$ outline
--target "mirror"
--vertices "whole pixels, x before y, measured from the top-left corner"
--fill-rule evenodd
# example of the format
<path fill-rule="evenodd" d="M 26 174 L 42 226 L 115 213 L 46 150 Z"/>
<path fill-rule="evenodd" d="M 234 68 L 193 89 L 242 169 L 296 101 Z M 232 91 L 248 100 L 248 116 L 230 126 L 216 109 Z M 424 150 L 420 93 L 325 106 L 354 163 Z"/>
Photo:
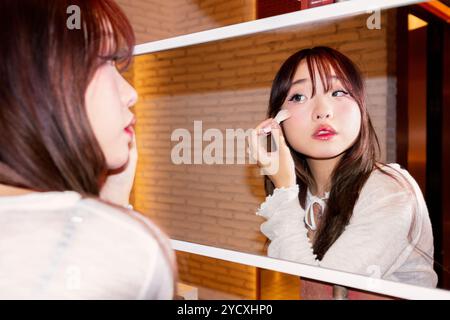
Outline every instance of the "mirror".
<path fill-rule="evenodd" d="M 329 22 L 319 22 L 306 26 L 286 28 L 274 31 L 138 56 L 127 76 L 139 93 L 139 101 L 134 110 L 138 119 L 136 130 L 139 149 L 139 163 L 133 194 L 135 209 L 152 218 L 171 238 L 267 256 L 267 239 L 260 229 L 264 219 L 254 213 L 265 200 L 264 179 L 256 165 L 250 163 L 244 143 L 239 143 L 239 137 L 265 119 L 272 81 L 281 64 L 292 54 L 300 49 L 320 45 L 332 47 L 347 55 L 362 70 L 367 90 L 367 108 L 381 147 L 381 162 L 405 164 L 424 194 L 433 228 L 434 242 L 434 268 L 439 279 L 438 288 L 450 289 L 449 258 L 443 251 L 449 246 L 449 231 L 445 229 L 449 208 L 442 205 L 445 192 L 444 177 L 450 177 L 436 165 L 444 162 L 443 141 L 431 143 L 430 137 L 441 137 L 448 126 L 436 126 L 429 122 L 439 118 L 444 100 L 434 100 L 448 83 L 448 78 L 434 77 L 438 69 L 444 75 L 444 66 L 438 64 L 447 54 L 442 46 L 429 47 L 426 43 L 449 41 L 442 34 L 448 34 L 448 25 L 420 5 L 380 11 L 378 17 L 365 14 Z M 219 273 L 217 270 L 204 270 L 196 263 L 186 273 Z M 167 30 L 160 33 L 148 33 L 150 39 L 164 38 L 168 36 Z M 367 28 L 370 17 L 372 25 L 378 21 L 380 28 Z M 442 107 L 438 111 L 429 109 L 431 104 Z M 376 270 L 370 269 L 367 276 L 372 276 Z M 149 1 L 150 12 L 154 5 Z"/>

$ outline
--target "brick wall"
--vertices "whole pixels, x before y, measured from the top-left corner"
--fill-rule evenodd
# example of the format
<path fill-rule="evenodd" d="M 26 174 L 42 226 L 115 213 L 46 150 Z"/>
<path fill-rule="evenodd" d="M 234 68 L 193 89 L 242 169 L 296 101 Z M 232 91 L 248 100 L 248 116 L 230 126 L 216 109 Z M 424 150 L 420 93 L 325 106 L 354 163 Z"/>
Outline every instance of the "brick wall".
<path fill-rule="evenodd" d="M 197 119 L 203 122 L 203 132 L 210 128 L 217 128 L 225 135 L 226 129 L 249 129 L 264 119 L 272 80 L 281 63 L 291 54 L 302 48 L 318 45 L 332 46 L 346 54 L 360 66 L 367 78 L 368 107 L 381 144 L 382 160 L 395 161 L 395 66 L 393 50 L 395 21 L 395 15 L 383 13 L 381 30 L 367 30 L 366 24 L 367 15 L 341 20 L 337 23 L 318 24 L 189 47 L 136 57 L 133 72 L 133 80 L 140 97 L 135 111 L 138 120 L 137 131 L 139 154 L 138 171 L 133 195 L 135 208 L 152 218 L 173 238 L 264 255 L 265 239 L 259 230 L 262 220 L 255 216 L 255 210 L 264 199 L 262 179 L 255 167 L 247 165 L 206 164 L 196 165 L 174 165 L 171 161 L 171 149 L 177 142 L 171 142 L 171 133 L 178 128 L 190 129 L 194 141 L 193 124 Z M 237 294 L 247 298 L 256 298 L 255 270 L 237 270 L 229 263 L 218 263 L 206 258 L 178 253 L 181 279 L 188 282 Z M 173 1 L 170 6 L 177 4 L 177 15 L 168 15 L 167 19 L 175 24 L 164 29 L 176 33 L 183 29 L 186 33 L 215 27 L 219 24 L 232 21 L 220 20 L 220 12 L 232 10 L 220 1 Z M 228 1 L 227 5 L 240 2 L 248 4 L 248 9 L 236 6 L 234 10 L 241 13 L 241 19 L 248 19 L 247 13 L 254 9 L 250 1 Z M 130 5 L 124 6 L 136 28 L 146 21 L 134 20 L 134 8 L 140 1 L 128 1 Z M 191 18 L 189 22 L 177 21 L 184 9 Z M 142 25 L 139 30 L 151 30 Z M 203 148 L 210 143 L 203 142 Z"/>
<path fill-rule="evenodd" d="M 177 256 L 180 278 L 185 282 L 199 286 L 199 299 L 221 299 L 225 298 L 234 299 L 244 298 L 249 299 L 256 299 L 256 294 L 257 270 L 253 267 L 205 257 L 197 255 L 189 254 L 182 252 L 178 252 Z M 206 290 L 203 288 L 211 288 L 221 292 L 217 293 L 210 290 Z"/>
<path fill-rule="evenodd" d="M 142 43 L 205 30 L 247 21 L 253 20 L 255 16 L 255 7 L 254 0 L 229 0 L 225 1 L 211 0 L 173 0 L 169 1 L 153 0 L 117 0 L 120 6 L 124 9 L 132 24 L 136 34 L 137 43 Z"/>
<path fill-rule="evenodd" d="M 116 0 L 116 1 L 126 13 L 132 25 L 136 35 L 137 43 L 141 43 L 166 38 L 173 36 L 173 30 L 175 23 L 174 1 L 148 0 Z"/>

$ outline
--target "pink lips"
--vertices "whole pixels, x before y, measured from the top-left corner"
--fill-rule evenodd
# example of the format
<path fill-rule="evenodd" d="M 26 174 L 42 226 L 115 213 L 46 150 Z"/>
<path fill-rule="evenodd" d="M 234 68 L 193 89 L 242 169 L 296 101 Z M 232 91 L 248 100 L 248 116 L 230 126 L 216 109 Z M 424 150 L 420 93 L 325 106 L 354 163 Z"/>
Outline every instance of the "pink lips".
<path fill-rule="evenodd" d="M 311 136 L 315 139 L 324 140 L 328 140 L 335 136 L 337 133 L 334 129 L 333 127 L 326 125 L 320 125 L 315 131 L 313 135 Z"/>
<path fill-rule="evenodd" d="M 131 136 L 135 135 L 134 134 L 134 127 L 136 123 L 136 119 L 134 116 L 129 123 L 127 127 L 125 127 L 124 131 Z"/>
<path fill-rule="evenodd" d="M 133 127 L 128 127 L 124 129 L 125 132 L 131 136 L 135 135 L 134 134 L 134 130 Z"/>

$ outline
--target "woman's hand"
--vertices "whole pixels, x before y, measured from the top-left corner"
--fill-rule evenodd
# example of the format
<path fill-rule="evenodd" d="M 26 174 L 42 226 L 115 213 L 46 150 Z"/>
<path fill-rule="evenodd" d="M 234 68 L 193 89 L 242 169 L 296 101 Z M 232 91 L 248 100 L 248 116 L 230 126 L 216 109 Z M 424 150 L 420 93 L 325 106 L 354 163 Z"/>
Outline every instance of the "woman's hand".
<path fill-rule="evenodd" d="M 263 173 L 268 176 L 277 188 L 294 186 L 296 182 L 295 165 L 289 148 L 287 145 L 280 126 L 273 118 L 269 118 L 259 124 L 252 132 L 251 138 L 249 142 L 250 150 L 250 156 L 256 161 Z M 272 152 L 267 152 L 266 145 L 267 136 L 270 140 L 269 132 L 270 132 L 275 143 Z"/>
<path fill-rule="evenodd" d="M 100 194 L 100 198 L 107 201 L 123 206 L 127 206 L 129 204 L 130 194 L 132 189 L 135 176 L 138 156 L 135 134 L 131 143 L 128 163 L 123 167 L 117 170 L 112 172 L 107 176 L 106 180 L 101 189 Z"/>

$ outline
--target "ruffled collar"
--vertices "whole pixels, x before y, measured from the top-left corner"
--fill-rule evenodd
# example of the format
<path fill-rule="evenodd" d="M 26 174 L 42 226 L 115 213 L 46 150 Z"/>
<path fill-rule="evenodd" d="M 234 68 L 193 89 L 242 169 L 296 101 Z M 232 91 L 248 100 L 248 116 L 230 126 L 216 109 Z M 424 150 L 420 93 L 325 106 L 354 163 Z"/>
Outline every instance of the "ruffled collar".
<path fill-rule="evenodd" d="M 310 190 L 311 189 L 307 188 L 307 203 L 310 203 L 311 201 L 320 199 L 321 200 L 327 200 L 329 197 L 329 192 L 325 192 L 325 196 L 323 197 L 319 197 L 311 194 Z"/>
<path fill-rule="evenodd" d="M 307 192 L 306 207 L 305 222 L 311 230 L 315 231 L 317 228 L 316 221 L 315 221 L 313 205 L 314 203 L 318 203 L 321 207 L 322 208 L 321 212 L 324 212 L 326 204 L 326 201 L 329 197 L 329 192 L 325 192 L 325 196 L 323 197 L 319 197 L 311 194 L 311 193 L 308 187 Z"/>

